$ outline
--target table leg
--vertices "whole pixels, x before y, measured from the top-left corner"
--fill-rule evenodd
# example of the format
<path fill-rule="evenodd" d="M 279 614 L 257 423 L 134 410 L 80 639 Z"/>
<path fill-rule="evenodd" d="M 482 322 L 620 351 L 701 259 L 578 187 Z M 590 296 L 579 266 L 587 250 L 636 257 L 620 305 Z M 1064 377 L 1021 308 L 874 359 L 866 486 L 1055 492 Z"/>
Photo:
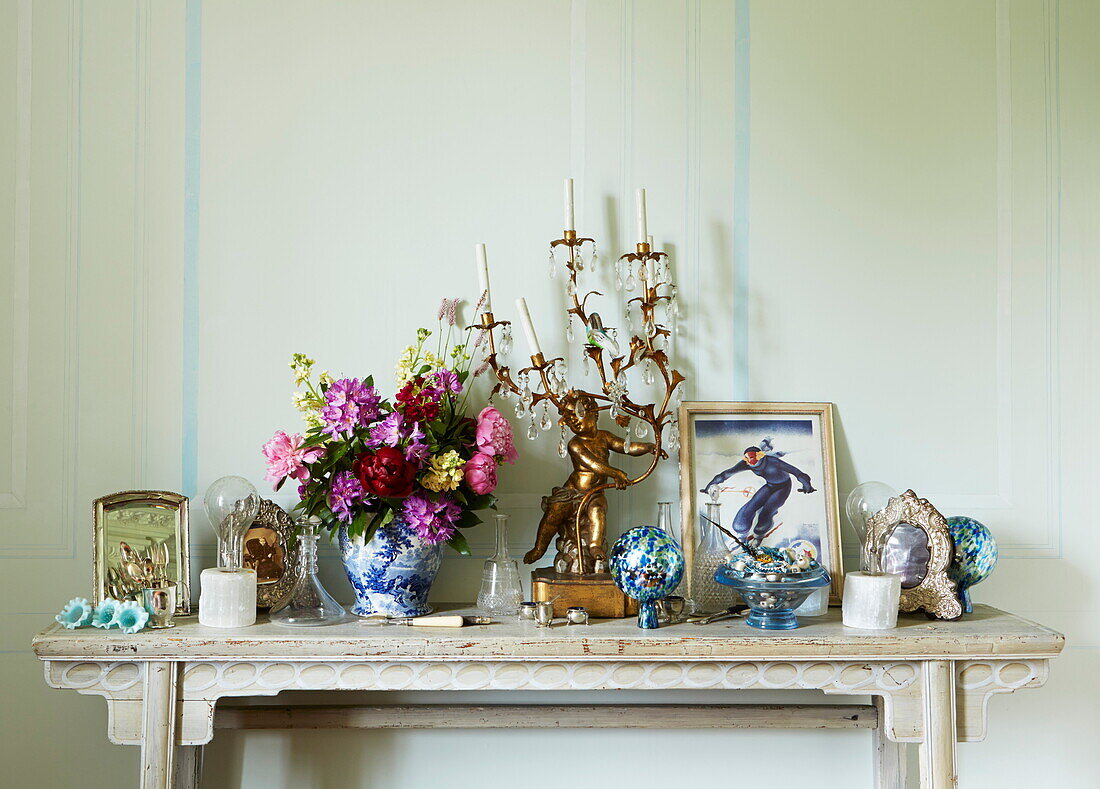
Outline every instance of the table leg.
<path fill-rule="evenodd" d="M 176 726 L 177 664 L 170 662 L 148 662 L 145 666 L 145 672 L 142 712 L 141 776 L 140 789 L 171 789 L 173 782 L 173 755 L 175 750 Z"/>
<path fill-rule="evenodd" d="M 173 789 L 199 789 L 201 785 L 203 746 L 177 746 L 175 751 L 174 764 Z"/>
<path fill-rule="evenodd" d="M 888 738 L 884 708 L 884 703 L 881 696 L 875 696 L 874 701 L 878 714 L 878 726 L 873 730 L 874 766 L 874 786 L 878 789 L 906 789 L 906 767 L 904 745 Z"/>
<path fill-rule="evenodd" d="M 954 665 L 951 661 L 939 660 L 929 660 L 922 663 L 923 693 L 923 721 L 924 739 L 920 749 L 921 789 L 954 789 L 958 784 L 956 768 L 956 750 L 957 730 Z"/>

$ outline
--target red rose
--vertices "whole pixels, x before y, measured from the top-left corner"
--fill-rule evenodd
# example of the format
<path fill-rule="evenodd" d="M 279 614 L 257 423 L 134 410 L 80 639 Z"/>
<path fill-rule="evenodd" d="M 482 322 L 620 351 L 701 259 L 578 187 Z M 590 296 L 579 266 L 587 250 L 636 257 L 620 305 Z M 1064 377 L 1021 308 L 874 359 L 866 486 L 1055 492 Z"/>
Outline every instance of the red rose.
<path fill-rule="evenodd" d="M 354 469 L 364 489 L 377 496 L 388 498 L 404 498 L 412 493 L 417 470 L 415 466 L 407 461 L 400 450 L 390 447 L 382 447 L 376 451 L 365 453 L 358 458 L 354 465 Z"/>

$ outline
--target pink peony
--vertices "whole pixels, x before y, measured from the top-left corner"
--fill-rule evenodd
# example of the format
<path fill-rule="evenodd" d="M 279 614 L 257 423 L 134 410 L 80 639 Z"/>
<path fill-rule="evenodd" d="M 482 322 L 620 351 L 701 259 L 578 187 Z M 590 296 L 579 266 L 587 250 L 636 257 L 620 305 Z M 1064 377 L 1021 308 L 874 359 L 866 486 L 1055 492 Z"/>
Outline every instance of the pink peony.
<path fill-rule="evenodd" d="M 304 438 L 301 434 L 289 435 L 283 431 L 276 431 L 272 439 L 263 445 L 262 451 L 267 461 L 268 469 L 264 479 L 277 485 L 288 476 L 304 483 L 310 481 L 310 474 L 306 464 L 314 463 L 324 455 L 324 449 L 320 447 L 303 448 Z"/>
<path fill-rule="evenodd" d="M 465 482 L 476 495 L 483 495 L 491 493 L 497 485 L 496 462 L 493 457 L 481 452 L 477 452 L 465 463 Z"/>
<path fill-rule="evenodd" d="M 485 407 L 478 416 L 475 441 L 480 451 L 486 454 L 503 458 L 506 462 L 513 463 L 518 459 L 518 453 L 515 448 L 511 426 L 505 417 L 496 409 L 492 407 Z"/>

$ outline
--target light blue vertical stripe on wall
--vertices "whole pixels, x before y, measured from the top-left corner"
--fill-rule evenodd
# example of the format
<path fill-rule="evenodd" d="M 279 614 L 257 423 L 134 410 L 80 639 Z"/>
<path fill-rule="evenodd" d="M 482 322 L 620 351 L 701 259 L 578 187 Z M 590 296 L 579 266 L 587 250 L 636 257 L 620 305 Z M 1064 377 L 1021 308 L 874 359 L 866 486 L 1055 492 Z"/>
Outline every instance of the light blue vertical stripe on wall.
<path fill-rule="evenodd" d="M 735 0 L 734 89 L 734 134 L 735 156 L 733 237 L 734 291 L 733 303 L 735 356 L 733 389 L 735 400 L 750 400 L 748 353 L 749 347 L 748 287 L 749 283 L 749 224 L 751 113 L 750 25 L 750 0 Z"/>
<path fill-rule="evenodd" d="M 199 323 L 198 261 L 199 249 L 199 215 L 201 131 L 202 49 L 202 0 L 187 0 L 185 12 L 185 132 L 183 298 L 182 438 L 182 494 L 195 497 L 197 486 Z"/>

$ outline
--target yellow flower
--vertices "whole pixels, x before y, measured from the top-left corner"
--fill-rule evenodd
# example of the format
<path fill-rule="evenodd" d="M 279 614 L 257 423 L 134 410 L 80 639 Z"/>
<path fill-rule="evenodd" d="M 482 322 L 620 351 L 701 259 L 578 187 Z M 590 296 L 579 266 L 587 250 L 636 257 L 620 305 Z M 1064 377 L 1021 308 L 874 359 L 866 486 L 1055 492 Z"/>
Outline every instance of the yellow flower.
<path fill-rule="evenodd" d="M 330 386 L 334 383 L 334 379 L 328 371 L 322 371 L 319 376 L 319 383 L 326 386 Z"/>
<path fill-rule="evenodd" d="M 395 371 L 395 375 L 396 381 L 399 386 L 403 386 L 407 381 L 413 377 L 412 369 L 416 355 L 416 350 L 415 346 L 408 346 L 399 359 Z"/>
<path fill-rule="evenodd" d="M 442 492 L 456 489 L 463 479 L 464 462 L 456 451 L 452 450 L 440 455 L 434 456 L 431 460 L 429 469 L 421 479 L 423 486 L 435 492 Z"/>

